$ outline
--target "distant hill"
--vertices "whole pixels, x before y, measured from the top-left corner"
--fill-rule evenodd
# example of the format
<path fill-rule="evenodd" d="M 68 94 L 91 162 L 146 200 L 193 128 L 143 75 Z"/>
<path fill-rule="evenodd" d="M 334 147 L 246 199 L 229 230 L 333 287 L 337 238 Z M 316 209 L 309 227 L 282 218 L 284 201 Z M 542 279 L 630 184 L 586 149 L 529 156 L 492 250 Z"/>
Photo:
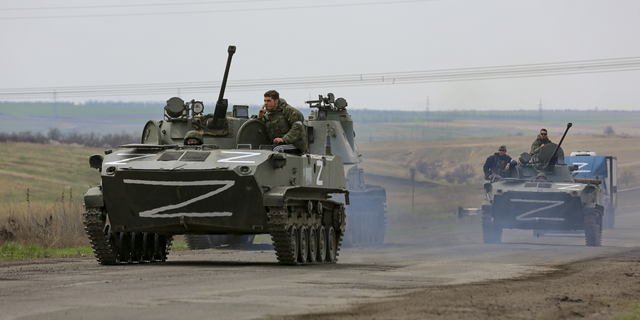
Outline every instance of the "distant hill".
<path fill-rule="evenodd" d="M 553 128 L 560 132 L 567 122 L 572 122 L 577 125 L 572 129 L 574 134 L 601 134 L 610 125 L 615 133 L 640 136 L 640 111 L 611 111 L 545 110 L 541 113 L 535 110 L 488 111 L 466 110 L 434 111 L 429 112 L 356 109 L 354 105 L 347 108 L 355 122 L 356 140 L 360 143 L 369 142 L 410 140 L 415 141 L 471 137 L 535 135 L 541 127 Z M 0 102 L 0 132 L 40 132 L 45 134 L 54 127 L 64 133 L 72 132 L 104 134 L 125 133 L 139 135 L 142 128 L 149 119 L 162 120 L 164 113 L 162 103 L 95 102 L 79 105 L 68 103 L 28 103 Z M 250 104 L 250 114 L 257 114 L 260 106 Z M 213 112 L 214 103 L 205 104 L 205 113 Z M 307 116 L 310 110 L 306 104 L 297 106 Z"/>

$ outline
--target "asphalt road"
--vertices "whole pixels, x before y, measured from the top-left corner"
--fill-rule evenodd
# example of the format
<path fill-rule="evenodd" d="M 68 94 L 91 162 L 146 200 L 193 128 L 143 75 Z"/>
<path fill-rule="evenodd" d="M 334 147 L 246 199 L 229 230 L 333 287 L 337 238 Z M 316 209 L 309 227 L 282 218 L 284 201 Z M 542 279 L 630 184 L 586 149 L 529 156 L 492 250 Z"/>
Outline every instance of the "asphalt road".
<path fill-rule="evenodd" d="M 585 247 L 584 234 L 553 234 L 537 238 L 525 230 L 504 230 L 503 244 L 482 244 L 480 230 L 464 231 L 435 235 L 388 236 L 384 246 L 377 248 L 342 248 L 338 264 L 292 267 L 278 265 L 274 252 L 264 244 L 250 251 L 220 250 L 203 250 L 171 253 L 167 263 L 114 266 L 99 266 L 93 257 L 66 259 L 0 262 L 0 319 L 251 319 L 314 313 L 327 313 L 347 310 L 355 303 L 372 302 L 438 285 L 453 285 L 510 278 L 553 270 L 555 265 L 610 256 L 622 256 L 640 246 L 640 216 L 632 210 L 622 210 L 617 214 L 616 229 L 603 231 L 603 247 Z"/>

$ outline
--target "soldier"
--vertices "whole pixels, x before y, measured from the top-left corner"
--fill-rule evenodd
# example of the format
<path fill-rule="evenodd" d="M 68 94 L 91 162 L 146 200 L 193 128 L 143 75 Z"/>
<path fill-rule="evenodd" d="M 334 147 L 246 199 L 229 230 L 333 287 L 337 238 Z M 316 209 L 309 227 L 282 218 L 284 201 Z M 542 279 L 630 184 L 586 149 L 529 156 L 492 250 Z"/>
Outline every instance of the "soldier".
<path fill-rule="evenodd" d="M 491 180 L 495 177 L 507 176 L 511 167 L 515 167 L 517 165 L 516 161 L 506 154 L 507 149 L 505 145 L 501 145 L 497 153 L 488 157 L 485 162 L 483 169 L 485 176 L 485 180 Z"/>
<path fill-rule="evenodd" d="M 279 93 L 273 89 L 264 93 L 264 103 L 263 107 L 259 112 L 258 118 L 264 123 L 267 129 L 267 133 L 270 140 L 275 144 L 284 144 L 276 147 L 273 151 L 286 150 L 292 150 L 299 149 L 301 153 L 307 151 L 307 143 L 306 130 L 303 124 L 304 117 L 300 111 L 291 106 L 283 99 L 279 98 Z"/>
<path fill-rule="evenodd" d="M 537 136 L 536 140 L 532 143 L 530 153 L 532 155 L 538 154 L 540 150 L 540 148 L 545 148 L 545 145 L 551 143 L 551 142 L 548 138 L 547 134 L 547 130 L 543 128 L 543 129 L 540 130 L 540 134 Z"/>
<path fill-rule="evenodd" d="M 184 145 L 202 145 L 203 143 L 203 137 L 201 133 L 198 131 L 192 130 L 188 132 L 187 133 L 184 138 Z"/>

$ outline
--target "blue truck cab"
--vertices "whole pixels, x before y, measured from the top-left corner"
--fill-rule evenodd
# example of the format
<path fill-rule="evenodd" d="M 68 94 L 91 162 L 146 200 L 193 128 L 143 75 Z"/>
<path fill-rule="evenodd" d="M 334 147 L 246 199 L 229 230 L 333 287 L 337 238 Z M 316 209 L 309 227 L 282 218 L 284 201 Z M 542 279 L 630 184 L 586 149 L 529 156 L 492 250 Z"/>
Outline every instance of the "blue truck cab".
<path fill-rule="evenodd" d="M 569 166 L 574 166 L 573 174 L 576 179 L 595 179 L 600 181 L 603 199 L 602 203 L 605 208 L 603 219 L 603 228 L 608 229 L 613 229 L 615 222 L 615 211 L 617 207 L 617 157 L 613 156 L 599 156 L 594 152 L 582 151 L 572 152 L 570 156 L 565 156 L 565 163 Z"/>

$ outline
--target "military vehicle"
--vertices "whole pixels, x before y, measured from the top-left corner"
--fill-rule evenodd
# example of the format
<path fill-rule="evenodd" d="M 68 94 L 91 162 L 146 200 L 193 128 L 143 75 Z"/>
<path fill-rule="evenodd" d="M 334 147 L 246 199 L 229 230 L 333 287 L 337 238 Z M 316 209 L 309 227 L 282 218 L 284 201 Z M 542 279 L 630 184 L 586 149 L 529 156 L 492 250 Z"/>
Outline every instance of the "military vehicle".
<path fill-rule="evenodd" d="M 602 203 L 604 207 L 603 226 L 604 229 L 613 229 L 615 224 L 615 211 L 617 208 L 617 156 L 602 156 L 596 155 L 596 152 L 573 152 L 564 158 L 568 166 L 578 165 L 578 169 L 573 172 L 574 178 L 587 178 L 601 180 L 602 196 Z"/>
<path fill-rule="evenodd" d="M 319 95 L 318 100 L 305 101 L 313 109 L 305 123 L 307 130 L 309 152 L 313 154 L 320 154 L 324 152 L 326 142 L 331 145 L 332 153 L 343 157 L 344 169 L 349 195 L 350 204 L 346 206 L 346 229 L 343 239 L 343 245 L 350 246 L 366 244 L 373 245 L 381 245 L 384 240 L 386 228 L 386 190 L 379 186 L 365 184 L 364 170 L 358 167 L 358 163 L 362 162 L 362 156 L 355 141 L 355 133 L 352 119 L 346 108 L 348 104 L 344 98 L 335 98 L 334 94 L 328 93 L 326 97 Z M 247 236 L 221 235 L 185 235 L 187 242 L 190 249 L 202 249 L 219 247 L 234 248 L 247 248 L 254 238 Z M 329 131 L 329 141 L 315 138 L 326 134 L 327 127 Z M 343 202 L 343 195 L 337 194 L 334 199 L 339 202 Z"/>
<path fill-rule="evenodd" d="M 166 260 L 173 235 L 225 235 L 238 237 L 270 233 L 279 264 L 292 265 L 335 262 L 345 230 L 345 204 L 349 204 L 349 199 L 341 156 L 332 154 L 329 137 L 330 131 L 325 131 L 327 143 L 320 154 L 273 151 L 274 146 L 266 135 L 266 127 L 260 120 L 249 118 L 247 106 L 233 106 L 232 114 L 227 117 L 228 101 L 223 98 L 232 57 L 236 47 L 230 46 L 224 75 L 214 114 L 204 114 L 204 103 L 194 100 L 186 102 L 176 96 L 168 100 L 163 121 L 150 120 L 144 127 L 140 143 L 120 146 L 119 150 L 92 155 L 89 159 L 90 166 L 100 171 L 102 182 L 85 193 L 85 228 L 99 264 L 137 263 Z M 203 145 L 184 145 L 184 136 L 194 129 L 203 135 Z M 343 195 L 344 204 L 330 198 L 334 195 Z"/>
<path fill-rule="evenodd" d="M 348 102 L 343 98 L 336 98 L 330 92 L 325 98 L 321 94 L 317 100 L 305 101 L 313 109 L 306 123 L 309 142 L 309 149 L 312 154 L 322 152 L 323 145 L 322 140 L 318 141 L 315 137 L 320 137 L 325 127 L 329 132 L 330 143 L 333 153 L 343 156 L 344 168 L 350 202 L 346 207 L 346 231 L 343 238 L 344 246 L 351 246 L 364 244 L 381 245 L 384 240 L 386 229 L 386 190 L 379 186 L 365 184 L 364 170 L 358 167 L 358 163 L 362 163 L 362 156 L 355 141 L 355 135 L 353 121 L 346 109 Z M 341 199 L 341 195 L 335 195 L 335 199 Z"/>
<path fill-rule="evenodd" d="M 574 178 L 572 172 L 577 170 L 577 166 L 568 166 L 564 161 L 564 155 L 561 145 L 572 123 L 569 123 L 559 143 L 549 143 L 535 156 L 524 152 L 519 158 L 518 165 L 509 169 L 509 176 L 497 178 L 483 185 L 487 195 L 482 204 L 482 227 L 484 243 L 500 243 L 503 228 L 510 228 L 530 230 L 584 230 L 587 246 L 601 246 L 603 208 L 600 179 Z"/>

